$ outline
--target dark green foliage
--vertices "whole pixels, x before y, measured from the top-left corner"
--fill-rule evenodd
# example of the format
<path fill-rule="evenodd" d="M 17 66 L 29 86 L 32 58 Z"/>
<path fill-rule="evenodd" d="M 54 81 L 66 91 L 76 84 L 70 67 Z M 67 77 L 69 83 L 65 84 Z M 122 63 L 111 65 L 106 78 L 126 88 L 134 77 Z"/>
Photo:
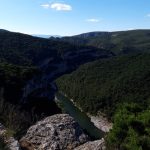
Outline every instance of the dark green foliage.
<path fill-rule="evenodd" d="M 116 113 L 114 117 L 114 122 L 113 129 L 108 135 L 106 139 L 107 143 L 107 146 L 109 150 L 119 149 L 120 150 L 149 150 L 150 148 L 150 109 L 144 110 L 139 110 L 139 105 L 129 103 L 131 104 L 126 104 L 122 105 Z"/>
<path fill-rule="evenodd" d="M 32 78 L 33 76 L 34 75 L 39 73 L 38 69 L 34 67 L 29 67 L 14 65 L 6 63 L 0 63 L 0 87 L 4 88 L 4 97 L 7 101 L 14 102 L 16 103 L 19 99 L 20 98 L 22 93 L 22 89 L 26 81 Z"/>
<path fill-rule="evenodd" d="M 77 51 L 83 48 L 84 47 L 80 47 L 61 41 L 50 39 L 39 38 L 31 36 L 25 34 L 9 32 L 10 31 L 1 31 L 0 29 L 0 62 L 6 62 L 15 64 L 20 65 L 30 66 L 31 65 L 36 64 L 36 65 L 42 62 L 43 60 L 50 59 L 60 60 L 63 56 L 64 52 L 69 51 Z"/>
<path fill-rule="evenodd" d="M 70 98 L 74 99 L 77 104 L 86 112 L 90 113 L 95 114 L 99 111 L 104 112 L 109 117 L 111 117 L 117 107 L 120 103 L 127 102 L 134 102 L 139 103 L 142 107 L 147 107 L 150 101 L 150 94 L 149 90 L 150 84 L 150 54 L 138 54 L 138 55 L 118 57 L 106 60 L 101 60 L 81 66 L 78 70 L 69 75 L 66 75 L 57 80 L 57 84 L 59 88 L 59 90 L 67 94 Z"/>
<path fill-rule="evenodd" d="M 24 80 L 28 80 L 34 75 L 32 74 L 38 73 L 38 71 L 36 67 L 29 67 L 14 65 L 6 63 L 0 63 L 0 80 L 5 81 L 5 84 L 9 83 L 10 81 L 14 79 L 22 81 Z"/>

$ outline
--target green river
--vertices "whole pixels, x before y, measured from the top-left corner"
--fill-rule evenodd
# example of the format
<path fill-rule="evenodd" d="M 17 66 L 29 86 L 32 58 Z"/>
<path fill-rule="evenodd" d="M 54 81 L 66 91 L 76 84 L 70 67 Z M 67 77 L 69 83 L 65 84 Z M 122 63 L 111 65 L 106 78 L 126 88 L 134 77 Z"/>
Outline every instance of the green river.
<path fill-rule="evenodd" d="M 104 136 L 104 132 L 103 132 L 96 127 L 91 121 L 89 117 L 83 112 L 79 111 L 81 110 L 75 106 L 71 100 L 70 100 L 65 96 L 59 93 L 56 94 L 56 99 L 59 101 L 60 105 L 61 108 L 67 113 L 75 119 L 83 129 L 87 132 L 90 137 L 96 140 L 97 139 L 99 139 L 103 137 Z"/>

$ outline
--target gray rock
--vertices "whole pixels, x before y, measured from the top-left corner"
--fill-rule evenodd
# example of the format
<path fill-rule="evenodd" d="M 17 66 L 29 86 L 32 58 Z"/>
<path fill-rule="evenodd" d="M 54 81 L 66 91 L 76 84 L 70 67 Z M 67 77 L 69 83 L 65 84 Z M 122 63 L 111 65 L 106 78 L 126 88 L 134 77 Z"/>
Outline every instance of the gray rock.
<path fill-rule="evenodd" d="M 10 137 L 7 142 L 8 143 L 7 146 L 10 150 L 20 150 L 20 147 L 19 142 L 12 137 Z"/>
<path fill-rule="evenodd" d="M 88 137 L 83 131 L 80 127 L 79 125 L 73 118 L 66 114 L 58 114 L 56 115 L 55 115 L 48 117 L 45 119 L 36 123 L 35 125 L 31 126 L 27 132 L 27 134 L 20 140 L 20 144 L 25 150 L 25 148 L 31 150 L 69 150 L 73 149 L 78 146 L 88 141 L 89 138 Z"/>
<path fill-rule="evenodd" d="M 100 140 L 88 142 L 74 149 L 75 150 L 105 150 L 106 149 L 105 144 L 105 142 L 103 138 Z"/>

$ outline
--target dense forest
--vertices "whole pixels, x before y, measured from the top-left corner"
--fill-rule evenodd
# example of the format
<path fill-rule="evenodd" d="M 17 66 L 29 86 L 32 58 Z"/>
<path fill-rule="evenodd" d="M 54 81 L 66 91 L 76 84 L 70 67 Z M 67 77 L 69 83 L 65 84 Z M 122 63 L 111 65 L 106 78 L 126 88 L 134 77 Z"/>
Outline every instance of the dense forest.
<path fill-rule="evenodd" d="M 95 115 L 99 110 L 111 117 L 114 112 L 116 108 L 120 103 L 127 102 L 135 102 L 141 104 L 144 108 L 149 104 L 150 92 L 149 94 L 150 78 L 150 54 L 138 54 L 131 56 L 122 56 L 104 60 L 99 60 L 95 62 L 86 64 L 82 66 L 76 71 L 69 75 L 65 75 L 57 80 L 57 84 L 60 90 L 65 93 L 70 97 L 76 101 L 85 112 L 89 112 Z"/>
<path fill-rule="evenodd" d="M 109 134 L 107 139 L 109 147 L 128 150 L 135 149 L 139 150 L 143 149 L 145 150 L 149 149 L 150 141 L 150 137 L 149 133 L 150 129 L 150 94 L 149 90 L 150 84 L 150 54 L 134 54 L 136 55 L 123 56 L 111 58 L 112 59 L 100 60 L 86 64 L 82 66 L 74 72 L 70 74 L 62 76 L 61 78 L 56 81 L 60 91 L 68 95 L 68 97 L 73 99 L 76 104 L 83 109 L 84 112 L 88 112 L 95 115 L 99 112 L 106 114 L 114 123 L 113 130 Z"/>
<path fill-rule="evenodd" d="M 39 70 L 35 67 L 22 66 L 16 65 L 5 63 L 0 63 L 0 88 L 2 88 L 4 89 L 4 93 L 3 93 L 5 98 L 9 101 L 13 103 L 17 103 L 20 98 L 22 93 L 21 94 L 21 89 L 25 84 L 26 81 L 32 78 L 34 74 L 38 74 Z"/>

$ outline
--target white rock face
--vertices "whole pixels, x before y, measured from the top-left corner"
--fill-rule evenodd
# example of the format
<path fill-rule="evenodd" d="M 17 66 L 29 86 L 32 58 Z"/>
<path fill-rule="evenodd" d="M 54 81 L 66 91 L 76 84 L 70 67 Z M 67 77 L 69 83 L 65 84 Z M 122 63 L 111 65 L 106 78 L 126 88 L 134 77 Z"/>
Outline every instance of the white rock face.
<path fill-rule="evenodd" d="M 103 138 L 100 140 L 88 142 L 74 149 L 75 150 L 105 150 L 106 149 L 105 144 L 105 142 Z"/>
<path fill-rule="evenodd" d="M 27 133 L 20 141 L 22 148 L 32 150 L 69 150 L 73 149 L 78 146 L 88 141 L 89 138 L 88 137 L 83 131 L 78 124 L 73 118 L 66 114 L 58 114 L 56 115 L 50 116 L 43 120 L 38 122 L 33 126 L 31 126 L 27 132 Z"/>

